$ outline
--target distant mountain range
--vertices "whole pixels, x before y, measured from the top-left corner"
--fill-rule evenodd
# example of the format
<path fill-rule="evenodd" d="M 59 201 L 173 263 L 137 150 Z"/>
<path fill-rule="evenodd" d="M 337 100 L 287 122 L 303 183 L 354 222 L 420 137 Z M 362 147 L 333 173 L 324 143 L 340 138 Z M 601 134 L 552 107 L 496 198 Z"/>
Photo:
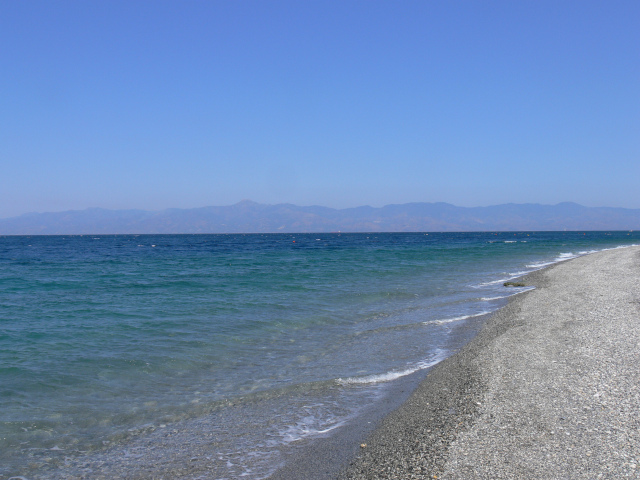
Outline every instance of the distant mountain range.
<path fill-rule="evenodd" d="M 551 231 L 574 230 L 640 230 L 640 209 L 597 207 L 587 207 L 568 202 L 552 205 L 528 204 L 507 204 L 485 207 L 460 207 L 445 203 L 409 203 L 376 208 L 368 206 L 340 209 L 317 206 L 298 206 L 290 204 L 267 205 L 245 200 L 234 205 L 185 209 L 168 209 L 160 211 L 91 209 L 50 213 L 32 213 L 0 220 L 0 235 L 67 234 L 133 234 L 192 233 L 346 232 L 468 231 Z"/>

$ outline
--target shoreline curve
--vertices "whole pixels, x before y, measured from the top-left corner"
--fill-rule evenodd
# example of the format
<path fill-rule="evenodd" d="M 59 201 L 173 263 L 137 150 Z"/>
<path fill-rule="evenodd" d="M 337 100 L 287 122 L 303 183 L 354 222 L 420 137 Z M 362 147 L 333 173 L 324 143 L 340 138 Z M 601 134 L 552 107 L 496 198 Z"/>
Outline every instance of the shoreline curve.
<path fill-rule="evenodd" d="M 528 274 L 522 280 L 536 288 L 514 298 L 491 316 L 478 334 L 459 352 L 436 365 L 404 404 L 388 415 L 365 441 L 366 445 L 338 476 L 340 480 L 436 478 L 442 479 L 497 478 L 640 478 L 640 247 L 628 247 L 599 252 L 565 261 Z"/>

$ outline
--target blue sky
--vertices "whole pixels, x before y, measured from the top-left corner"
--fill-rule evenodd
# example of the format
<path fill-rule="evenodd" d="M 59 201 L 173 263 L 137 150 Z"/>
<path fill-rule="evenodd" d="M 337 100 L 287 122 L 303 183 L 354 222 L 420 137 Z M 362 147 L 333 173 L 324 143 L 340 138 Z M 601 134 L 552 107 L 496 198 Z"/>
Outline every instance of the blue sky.
<path fill-rule="evenodd" d="M 589 206 L 640 207 L 640 3 L 636 0 L 405 1 L 351 0 L 244 1 L 5 1 L 0 5 L 0 218 L 35 211 L 57 211 L 92 207 L 157 209 L 228 205 L 247 198 L 263 203 L 319 204 L 333 207 L 443 201 L 462 206 L 573 201 Z"/>

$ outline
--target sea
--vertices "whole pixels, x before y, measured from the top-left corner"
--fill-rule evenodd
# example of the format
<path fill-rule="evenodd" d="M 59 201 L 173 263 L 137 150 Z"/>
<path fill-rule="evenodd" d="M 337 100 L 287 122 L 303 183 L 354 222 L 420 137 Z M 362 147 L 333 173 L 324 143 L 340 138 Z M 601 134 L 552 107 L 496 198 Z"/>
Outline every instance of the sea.
<path fill-rule="evenodd" d="M 640 231 L 593 232 L 396 233 L 0 236 L 0 479 L 89 478 L 111 478 L 157 478 L 173 470 L 173 478 L 252 479 L 267 478 L 303 448 L 362 422 L 370 408 L 388 401 L 404 378 L 425 375 L 429 368 L 456 352 L 479 330 L 487 316 L 530 287 L 505 287 L 503 283 L 547 266 L 596 251 L 640 244 Z"/>

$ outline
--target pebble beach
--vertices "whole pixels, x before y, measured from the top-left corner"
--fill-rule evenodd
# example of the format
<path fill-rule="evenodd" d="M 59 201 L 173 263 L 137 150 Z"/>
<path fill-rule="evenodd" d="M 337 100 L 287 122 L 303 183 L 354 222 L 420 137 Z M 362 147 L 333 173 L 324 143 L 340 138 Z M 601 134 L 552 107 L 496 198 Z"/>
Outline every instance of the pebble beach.
<path fill-rule="evenodd" d="M 640 247 L 630 247 L 599 252 L 575 259 L 529 274 L 521 280 L 536 289 L 516 297 L 505 307 L 492 316 L 483 329 L 462 351 L 437 365 L 404 405 L 386 417 L 372 434 L 361 443 L 357 456 L 341 472 L 339 479 L 531 479 L 550 478 L 557 479 L 640 478 Z"/>

